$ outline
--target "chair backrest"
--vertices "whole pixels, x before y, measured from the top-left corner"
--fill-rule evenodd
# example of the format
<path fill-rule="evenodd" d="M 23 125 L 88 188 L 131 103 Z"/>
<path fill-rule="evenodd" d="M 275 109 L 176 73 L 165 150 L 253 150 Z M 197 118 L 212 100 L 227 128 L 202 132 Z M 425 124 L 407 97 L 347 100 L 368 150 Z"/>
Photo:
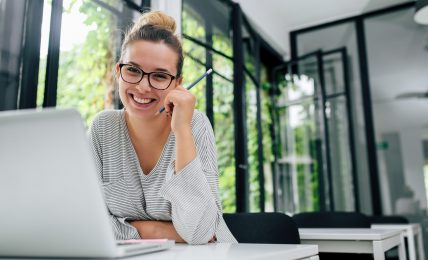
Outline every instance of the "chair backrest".
<path fill-rule="evenodd" d="M 294 215 L 293 218 L 299 228 L 370 228 L 371 224 L 369 218 L 365 215 L 361 213 L 355 212 L 306 212 L 304 213 L 299 213 Z"/>
<path fill-rule="evenodd" d="M 409 222 L 409 220 L 402 216 L 394 215 L 375 215 L 373 216 L 369 216 L 369 217 L 371 224 L 408 224 Z"/>
<path fill-rule="evenodd" d="M 300 239 L 297 226 L 292 218 L 282 213 L 234 213 L 230 214 L 226 213 L 223 216 L 228 227 L 239 243 L 258 243 L 281 244 L 300 244 Z"/>

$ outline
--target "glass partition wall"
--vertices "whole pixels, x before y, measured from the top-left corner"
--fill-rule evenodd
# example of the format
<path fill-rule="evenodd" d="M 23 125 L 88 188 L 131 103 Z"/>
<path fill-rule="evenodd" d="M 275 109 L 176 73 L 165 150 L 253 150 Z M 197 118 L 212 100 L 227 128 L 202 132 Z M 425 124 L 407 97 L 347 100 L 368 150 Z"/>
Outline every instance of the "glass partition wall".
<path fill-rule="evenodd" d="M 425 160 L 423 148 L 428 134 L 428 118 L 426 114 L 428 110 L 428 26 L 416 25 L 413 19 L 414 12 L 413 8 L 407 8 L 371 17 L 364 20 L 366 40 L 372 106 L 379 177 L 381 181 L 382 211 L 390 214 L 407 215 L 411 218 L 426 216 L 427 202 L 427 194 L 424 183 L 428 177 L 424 171 Z"/>
<path fill-rule="evenodd" d="M 277 209 L 291 214 L 299 212 L 325 210 L 353 211 L 358 207 L 354 180 L 355 176 L 354 146 L 352 137 L 352 123 L 350 111 L 347 81 L 344 67 L 346 54 L 346 49 L 339 49 L 327 53 L 317 52 L 311 53 L 280 66 L 275 73 L 275 78 L 279 94 L 276 100 L 276 106 L 278 110 L 277 119 L 278 157 L 276 163 L 278 168 L 275 181 L 277 193 Z"/>
<path fill-rule="evenodd" d="M 329 138 L 331 154 L 340 155 L 331 160 L 333 200 L 335 210 L 355 210 L 370 214 L 406 214 L 414 216 L 425 216 L 427 207 L 427 194 L 424 183 L 426 178 L 424 171 L 426 160 L 424 153 L 428 122 L 424 113 L 426 109 L 427 77 L 427 27 L 417 24 L 413 21 L 414 9 L 414 1 L 403 4 L 311 27 L 300 29 L 290 33 L 291 51 L 294 59 L 315 51 L 322 51 L 330 61 L 324 60 L 327 126 L 331 132 Z M 346 48 L 345 63 L 341 67 L 340 54 L 330 52 L 339 48 Z M 355 148 L 355 156 L 342 151 L 347 143 Z M 344 85 L 349 87 L 348 103 L 344 102 L 346 95 L 341 95 Z M 346 74 L 347 84 L 336 74 Z M 354 200 L 356 208 L 348 207 Z M 333 194 L 344 194 L 341 198 Z M 353 193 L 345 192 L 353 188 Z M 354 194 L 354 198 L 345 194 Z"/>

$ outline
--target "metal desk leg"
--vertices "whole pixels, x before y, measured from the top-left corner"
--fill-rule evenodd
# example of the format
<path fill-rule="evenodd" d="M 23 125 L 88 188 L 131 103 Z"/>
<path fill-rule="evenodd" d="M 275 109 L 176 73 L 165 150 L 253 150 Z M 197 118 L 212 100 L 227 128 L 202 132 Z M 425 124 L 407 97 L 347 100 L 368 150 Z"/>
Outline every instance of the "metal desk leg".
<path fill-rule="evenodd" d="M 373 252 L 374 260 L 385 260 L 385 251 L 384 247 L 382 243 L 378 241 L 373 241 Z M 402 260 L 401 257 L 400 260 Z"/>
<path fill-rule="evenodd" d="M 420 225 L 418 225 L 418 230 L 417 234 L 418 246 L 419 260 L 425 260 L 424 250 L 423 237 L 422 231 L 423 233 L 423 231 Z"/>

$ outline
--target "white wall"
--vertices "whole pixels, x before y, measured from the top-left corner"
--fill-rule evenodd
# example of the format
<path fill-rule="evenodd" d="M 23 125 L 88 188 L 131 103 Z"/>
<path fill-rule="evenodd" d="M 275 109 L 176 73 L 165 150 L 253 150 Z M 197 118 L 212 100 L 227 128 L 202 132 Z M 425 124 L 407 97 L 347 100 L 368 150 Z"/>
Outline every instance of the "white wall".
<path fill-rule="evenodd" d="M 405 175 L 406 184 L 413 190 L 415 199 L 421 203 L 419 205 L 421 209 L 427 209 L 427 203 L 423 172 L 424 166 L 423 146 L 422 141 L 423 141 L 424 129 L 420 128 L 405 128 L 400 130 L 400 136 L 402 151 L 403 160 Z"/>
<path fill-rule="evenodd" d="M 151 3 L 151 10 L 157 10 L 164 11 L 175 19 L 177 25 L 177 29 L 176 33 L 181 35 L 181 16 L 182 4 L 182 0 L 152 0 Z"/>

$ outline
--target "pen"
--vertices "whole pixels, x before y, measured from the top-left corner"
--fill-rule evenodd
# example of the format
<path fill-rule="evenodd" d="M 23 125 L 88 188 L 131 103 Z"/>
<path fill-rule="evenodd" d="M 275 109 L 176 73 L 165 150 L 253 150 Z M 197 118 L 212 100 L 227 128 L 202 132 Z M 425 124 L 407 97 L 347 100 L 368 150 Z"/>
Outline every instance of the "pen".
<path fill-rule="evenodd" d="M 212 73 L 212 68 L 211 68 L 208 70 L 200 77 L 187 87 L 186 89 L 189 90 L 192 88 L 204 78 L 210 74 Z M 165 107 L 162 107 L 156 114 L 156 115 L 162 113 L 165 109 Z"/>

